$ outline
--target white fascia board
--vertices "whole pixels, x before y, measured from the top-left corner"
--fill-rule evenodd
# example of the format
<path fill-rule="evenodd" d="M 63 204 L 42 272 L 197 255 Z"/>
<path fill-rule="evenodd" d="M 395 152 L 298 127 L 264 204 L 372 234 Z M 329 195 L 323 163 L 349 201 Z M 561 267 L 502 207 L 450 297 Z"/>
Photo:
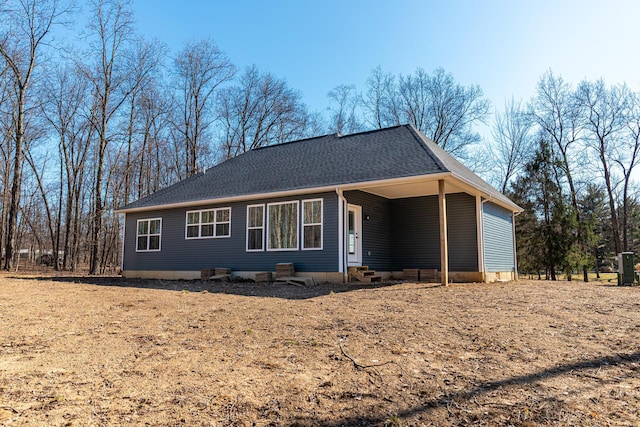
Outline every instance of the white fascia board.
<path fill-rule="evenodd" d="M 454 178 L 464 185 L 473 189 L 475 189 L 474 195 L 479 194 L 489 201 L 498 205 L 513 212 L 521 213 L 523 210 L 521 207 L 512 202 L 508 202 L 497 198 L 492 195 L 491 194 L 474 183 L 456 174 L 452 174 L 453 179 Z"/>
<path fill-rule="evenodd" d="M 428 180 L 436 180 L 445 178 L 451 176 L 450 172 L 434 174 L 413 176 L 371 181 L 367 181 L 347 184 L 318 187 L 314 187 L 292 190 L 264 193 L 260 193 L 211 199 L 204 199 L 185 202 L 158 205 L 127 209 L 121 209 L 115 210 L 115 213 L 128 213 L 191 207 L 213 204 L 217 204 L 253 200 L 286 197 L 326 192 L 330 192 L 335 193 L 337 187 L 344 191 L 360 189 L 365 189 L 369 187 L 378 187 L 388 185 L 394 185 L 417 182 Z"/>

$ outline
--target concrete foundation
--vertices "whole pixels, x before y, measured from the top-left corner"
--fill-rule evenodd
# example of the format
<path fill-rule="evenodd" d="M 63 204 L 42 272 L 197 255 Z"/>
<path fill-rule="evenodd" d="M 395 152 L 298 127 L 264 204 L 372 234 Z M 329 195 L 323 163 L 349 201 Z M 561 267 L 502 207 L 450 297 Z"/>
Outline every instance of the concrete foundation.
<path fill-rule="evenodd" d="M 155 271 L 133 270 L 126 270 L 122 272 L 122 276 L 126 278 L 152 279 L 173 280 L 192 280 L 201 279 L 201 271 Z M 339 283 L 343 281 L 343 274 L 338 272 L 296 272 L 292 276 L 306 277 L 310 277 L 319 282 L 326 282 Z M 264 273 L 264 271 L 232 271 L 230 275 L 247 279 L 254 280 L 257 273 Z M 272 275 L 275 278 L 275 270 Z"/>

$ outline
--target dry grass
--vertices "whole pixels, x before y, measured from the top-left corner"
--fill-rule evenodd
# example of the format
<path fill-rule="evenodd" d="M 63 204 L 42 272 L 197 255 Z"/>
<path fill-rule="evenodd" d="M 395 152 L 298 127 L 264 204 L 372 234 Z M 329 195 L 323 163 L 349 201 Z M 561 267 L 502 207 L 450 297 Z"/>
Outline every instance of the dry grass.
<path fill-rule="evenodd" d="M 573 282 L 525 282 L 488 285 L 466 284 L 441 287 L 429 284 L 402 284 L 365 288 L 332 285 L 304 288 L 258 284 L 211 284 L 200 282 L 127 281 L 117 278 L 42 278 L 5 275 L 0 277 L 0 424 L 9 426 L 28 425 L 318 425 L 329 426 L 352 425 L 637 425 L 640 413 L 640 289 Z"/>

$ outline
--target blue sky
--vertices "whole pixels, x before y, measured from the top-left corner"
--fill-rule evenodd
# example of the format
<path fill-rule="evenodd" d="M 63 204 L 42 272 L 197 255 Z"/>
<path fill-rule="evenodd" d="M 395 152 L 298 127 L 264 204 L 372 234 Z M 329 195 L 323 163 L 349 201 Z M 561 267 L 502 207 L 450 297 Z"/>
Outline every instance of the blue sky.
<path fill-rule="evenodd" d="M 301 91 L 304 100 L 311 109 L 321 111 L 327 107 L 326 93 L 339 84 L 355 84 L 361 91 L 371 70 L 379 65 L 387 72 L 409 74 L 419 66 L 429 71 L 441 66 L 463 84 L 479 84 L 495 107 L 501 108 L 510 96 L 527 99 L 533 94 L 539 77 L 549 68 L 574 85 L 583 79 L 603 78 L 610 84 L 625 82 L 636 91 L 640 85 L 640 38 L 637 33 L 640 1 L 561 1 L 471 1 L 368 0 L 268 1 L 134 0 L 134 10 L 139 32 L 146 37 L 160 39 L 175 53 L 187 39 L 211 37 L 240 69 L 253 64 L 286 80 L 291 87 Z"/>

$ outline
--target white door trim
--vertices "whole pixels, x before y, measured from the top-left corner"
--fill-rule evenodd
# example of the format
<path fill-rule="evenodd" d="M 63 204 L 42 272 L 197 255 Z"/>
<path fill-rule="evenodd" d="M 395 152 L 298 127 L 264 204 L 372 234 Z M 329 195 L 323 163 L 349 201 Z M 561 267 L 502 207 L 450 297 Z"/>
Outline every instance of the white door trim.
<path fill-rule="evenodd" d="M 358 205 L 348 204 L 347 227 L 346 251 L 348 255 L 348 266 L 362 266 L 362 207 Z"/>

